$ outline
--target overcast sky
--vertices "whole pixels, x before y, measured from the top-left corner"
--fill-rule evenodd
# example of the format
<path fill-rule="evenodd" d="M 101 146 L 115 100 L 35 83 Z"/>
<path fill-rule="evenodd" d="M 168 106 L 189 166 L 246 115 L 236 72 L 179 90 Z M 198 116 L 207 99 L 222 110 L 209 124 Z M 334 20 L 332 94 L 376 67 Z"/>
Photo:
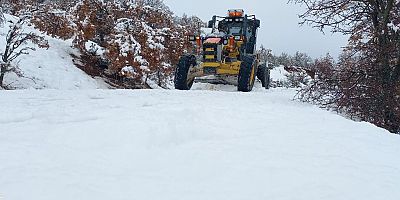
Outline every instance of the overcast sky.
<path fill-rule="evenodd" d="M 332 35 L 329 31 L 324 35 L 316 29 L 306 25 L 301 26 L 298 24 L 301 20 L 297 16 L 305 9 L 299 5 L 287 4 L 287 0 L 203 0 L 199 1 L 179 0 L 163 0 L 175 14 L 180 15 L 185 13 L 188 15 L 195 15 L 199 17 L 204 21 L 210 20 L 213 15 L 226 15 L 228 9 L 233 8 L 243 8 L 247 14 L 255 14 L 261 21 L 261 27 L 258 36 L 258 45 L 262 44 L 267 48 L 272 49 L 274 54 L 279 54 L 282 52 L 287 52 L 292 54 L 298 51 L 304 52 L 310 54 L 313 58 L 322 56 L 329 52 L 332 56 L 337 57 L 342 48 L 346 43 L 346 38 L 338 34 Z"/>

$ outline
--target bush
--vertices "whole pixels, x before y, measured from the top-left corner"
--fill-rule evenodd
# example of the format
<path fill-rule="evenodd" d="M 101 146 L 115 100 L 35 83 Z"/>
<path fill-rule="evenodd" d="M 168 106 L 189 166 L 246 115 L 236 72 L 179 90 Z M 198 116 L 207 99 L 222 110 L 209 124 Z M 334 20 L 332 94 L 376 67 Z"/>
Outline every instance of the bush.
<path fill-rule="evenodd" d="M 106 2 L 94 0 L 84 0 L 82 3 L 77 5 L 74 10 L 72 15 L 77 16 L 74 20 L 77 28 L 74 43 L 83 55 L 93 57 L 88 60 L 107 60 L 107 68 L 102 75 L 109 77 L 118 77 L 117 79 L 128 82 L 129 88 L 135 88 L 150 87 L 150 85 L 156 85 L 160 87 L 168 87 L 169 83 L 172 79 L 174 66 L 179 60 L 179 56 L 183 54 L 188 45 L 185 39 L 186 31 L 191 30 L 200 29 L 201 22 L 197 27 L 194 20 L 202 21 L 194 17 L 173 18 L 171 11 L 160 1 L 156 0 L 150 1 L 136 1 L 130 4 L 117 4 L 114 2 Z M 89 52 L 87 46 L 87 42 L 92 42 L 105 50 L 102 53 L 94 55 Z M 100 66 L 93 66 L 93 62 L 87 62 L 83 59 L 80 59 L 84 66 L 83 70 L 96 71 L 91 68 L 97 68 Z M 175 23 L 178 21 L 183 23 Z M 127 84 L 123 84 L 125 88 Z"/>
<path fill-rule="evenodd" d="M 54 9 L 51 7 L 47 5 L 39 12 L 38 12 L 34 15 L 33 16 L 32 23 L 36 26 L 34 27 L 38 29 L 42 32 L 55 38 L 59 38 L 65 40 L 73 38 L 75 32 L 73 23 L 68 19 L 70 19 L 66 12 L 61 10 Z"/>

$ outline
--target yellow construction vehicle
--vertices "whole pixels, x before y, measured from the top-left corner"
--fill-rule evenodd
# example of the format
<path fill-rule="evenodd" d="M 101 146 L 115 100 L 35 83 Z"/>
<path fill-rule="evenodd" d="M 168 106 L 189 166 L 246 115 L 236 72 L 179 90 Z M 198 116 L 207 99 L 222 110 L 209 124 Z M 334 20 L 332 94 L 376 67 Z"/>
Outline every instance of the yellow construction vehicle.
<path fill-rule="evenodd" d="M 261 63 L 259 57 L 256 52 L 256 47 L 257 31 L 260 26 L 260 20 L 256 19 L 255 15 L 245 15 L 242 9 L 228 10 L 228 16 L 224 17 L 214 16 L 208 25 L 212 32 L 204 36 L 196 35 L 192 35 L 188 36 L 188 40 L 194 43 L 197 49 L 194 53 L 182 56 L 176 68 L 174 82 L 175 88 L 181 90 L 189 90 L 195 81 L 214 83 L 225 83 L 237 85 L 238 90 L 244 92 L 250 92 L 253 88 L 256 76 L 261 82 L 264 88 L 269 88 L 269 70 L 265 63 Z"/>

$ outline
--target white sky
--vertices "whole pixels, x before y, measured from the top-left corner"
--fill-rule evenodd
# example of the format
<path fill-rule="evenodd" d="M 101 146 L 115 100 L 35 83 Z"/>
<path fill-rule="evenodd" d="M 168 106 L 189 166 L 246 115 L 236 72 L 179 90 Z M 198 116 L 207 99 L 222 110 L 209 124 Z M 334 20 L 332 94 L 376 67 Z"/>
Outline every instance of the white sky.
<path fill-rule="evenodd" d="M 316 29 L 312 28 L 307 25 L 299 26 L 300 19 L 297 16 L 305 10 L 299 5 L 291 4 L 287 4 L 287 0 L 203 0 L 199 1 L 179 0 L 163 0 L 177 16 L 185 13 L 188 15 L 195 15 L 199 17 L 204 21 L 208 21 L 215 15 L 225 16 L 228 9 L 237 8 L 243 8 L 247 14 L 255 14 L 261 21 L 261 27 L 258 36 L 258 45 L 262 44 L 267 48 L 272 49 L 274 54 L 279 54 L 285 52 L 293 54 L 297 51 L 305 52 L 315 58 L 322 56 L 329 52 L 333 57 L 337 57 L 342 48 L 346 43 L 346 37 L 339 34 L 332 34 L 328 31 L 324 35 Z"/>

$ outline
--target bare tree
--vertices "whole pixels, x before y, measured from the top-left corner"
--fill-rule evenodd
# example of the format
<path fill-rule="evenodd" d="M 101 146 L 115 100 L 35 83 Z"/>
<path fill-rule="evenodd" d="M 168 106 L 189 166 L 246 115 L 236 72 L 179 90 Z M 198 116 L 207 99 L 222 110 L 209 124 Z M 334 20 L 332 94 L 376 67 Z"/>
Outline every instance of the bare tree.
<path fill-rule="evenodd" d="M 5 20 L 4 14 L 1 6 L 0 9 L 0 26 L 1 28 Z"/>
<path fill-rule="evenodd" d="M 339 64 L 317 71 L 316 85 L 322 85 L 327 86 L 328 83 L 335 83 L 336 87 L 307 87 L 306 92 L 306 99 L 326 103 L 326 99 L 330 99 L 329 104 L 339 110 L 344 110 L 364 120 L 385 128 L 396 133 L 400 133 L 400 13 L 400 2 L 395 0 L 381 0 L 377 1 L 367 0 L 292 0 L 292 2 L 304 4 L 308 10 L 299 17 L 303 19 L 302 23 L 310 24 L 322 31 L 329 26 L 333 32 L 339 32 L 350 36 L 349 43 L 340 59 Z M 334 76 L 326 76 L 322 73 L 332 73 Z M 328 94 L 321 96 L 312 94 Z M 310 89 L 315 90 L 310 93 Z"/>
<path fill-rule="evenodd" d="M 12 62 L 22 55 L 29 54 L 29 51 L 33 51 L 36 49 L 31 46 L 26 46 L 29 42 L 41 48 L 49 48 L 48 42 L 44 38 L 33 33 L 25 33 L 23 29 L 23 25 L 27 22 L 28 18 L 24 17 L 15 22 L 10 21 L 10 29 L 6 37 L 6 44 L 4 52 L 0 53 L 1 58 L 0 63 L 0 87 L 4 88 L 3 82 L 5 74 L 9 72 L 18 72 L 18 68 L 12 65 Z"/>

